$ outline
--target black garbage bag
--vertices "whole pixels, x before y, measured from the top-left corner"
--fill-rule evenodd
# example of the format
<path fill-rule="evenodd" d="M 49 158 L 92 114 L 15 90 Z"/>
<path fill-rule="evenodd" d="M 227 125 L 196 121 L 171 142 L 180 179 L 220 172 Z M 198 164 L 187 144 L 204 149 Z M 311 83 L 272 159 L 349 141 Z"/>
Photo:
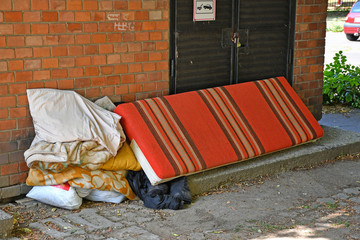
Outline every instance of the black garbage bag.
<path fill-rule="evenodd" d="M 144 202 L 144 206 L 153 209 L 171 209 L 175 210 L 182 209 L 185 204 L 190 204 L 192 200 L 186 177 L 181 177 L 168 182 L 153 186 L 148 179 L 144 171 L 129 171 L 128 174 L 127 179 L 132 189 L 137 196 Z"/>

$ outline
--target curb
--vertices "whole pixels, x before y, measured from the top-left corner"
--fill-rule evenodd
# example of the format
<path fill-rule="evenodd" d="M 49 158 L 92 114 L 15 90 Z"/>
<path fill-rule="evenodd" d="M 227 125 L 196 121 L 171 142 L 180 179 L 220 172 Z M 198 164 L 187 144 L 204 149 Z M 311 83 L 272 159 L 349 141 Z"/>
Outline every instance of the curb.
<path fill-rule="evenodd" d="M 322 126 L 324 130 L 325 134 L 322 138 L 315 142 L 309 143 L 266 155 L 261 156 L 256 158 L 210 170 L 200 173 L 188 176 L 189 187 L 192 195 L 197 195 L 203 193 L 220 186 L 228 184 L 232 182 L 242 181 L 252 179 L 264 175 L 272 175 L 276 174 L 299 167 L 304 167 L 316 164 L 333 159 L 341 155 L 360 152 L 360 133 L 351 132 L 327 126 Z"/>
<path fill-rule="evenodd" d="M 12 216 L 1 210 L 0 211 L 0 240 L 1 238 L 5 238 L 9 236 L 10 236 L 12 230 L 14 225 L 14 219 Z"/>

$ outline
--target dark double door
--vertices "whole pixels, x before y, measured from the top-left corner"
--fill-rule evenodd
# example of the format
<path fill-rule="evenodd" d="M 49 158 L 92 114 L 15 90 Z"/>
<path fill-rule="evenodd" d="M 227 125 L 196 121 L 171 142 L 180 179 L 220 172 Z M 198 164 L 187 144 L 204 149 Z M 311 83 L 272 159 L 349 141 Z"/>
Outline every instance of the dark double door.
<path fill-rule="evenodd" d="M 276 76 L 285 76 L 291 83 L 292 71 L 292 58 L 294 40 L 295 0 L 216 0 L 216 21 L 193 22 L 193 0 L 170 0 L 171 15 L 170 28 L 170 93 L 177 93 L 206 88 L 256 80 Z"/>

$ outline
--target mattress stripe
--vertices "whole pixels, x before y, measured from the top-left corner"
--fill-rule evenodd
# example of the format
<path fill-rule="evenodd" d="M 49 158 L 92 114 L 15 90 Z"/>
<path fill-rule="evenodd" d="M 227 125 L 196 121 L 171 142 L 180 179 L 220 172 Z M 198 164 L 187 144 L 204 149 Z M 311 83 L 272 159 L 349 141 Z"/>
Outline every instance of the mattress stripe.
<path fill-rule="evenodd" d="M 212 102 L 205 93 L 206 93 L 206 90 L 199 90 L 201 91 L 197 91 L 197 92 L 203 100 L 205 104 L 206 104 L 209 110 L 227 138 L 232 147 L 236 154 L 238 158 L 238 160 L 241 160 L 245 158 L 244 154 L 241 149 L 241 148 L 236 142 L 236 141 L 230 133 L 229 134 L 230 131 L 226 125 L 222 121 L 221 117 Z"/>
<path fill-rule="evenodd" d="M 175 158 L 180 165 L 180 161 L 182 160 L 183 164 L 184 164 L 186 169 L 186 173 L 190 172 L 194 172 L 195 168 L 195 167 L 188 154 L 184 147 L 183 143 L 181 141 L 178 137 L 175 131 L 171 125 L 168 120 L 164 115 L 164 113 L 159 107 L 155 101 L 156 97 L 155 99 L 149 99 L 143 100 L 146 102 L 153 113 L 155 118 L 156 118 L 169 141 L 173 148 L 176 152 L 180 159 Z"/>
<path fill-rule="evenodd" d="M 263 88 L 262 84 L 258 81 L 254 82 L 253 82 L 258 89 L 271 109 L 281 125 L 288 135 L 291 141 L 292 145 L 295 145 L 296 143 L 296 138 L 293 134 L 289 127 L 286 123 L 282 116 L 275 107 L 275 106 L 271 99 L 268 95 L 266 90 Z"/>
<path fill-rule="evenodd" d="M 300 109 L 299 107 L 282 84 L 278 78 L 275 78 L 274 80 L 277 84 L 278 88 L 282 90 L 283 94 L 287 97 L 287 101 L 291 103 L 294 110 L 295 108 L 296 112 L 296 113 L 302 121 L 308 130 L 311 135 L 311 138 L 308 140 L 317 138 L 318 136 L 315 130 L 303 113 Z"/>
<path fill-rule="evenodd" d="M 234 99 L 225 87 L 220 87 L 217 89 L 221 90 L 223 95 L 225 96 L 228 103 L 231 107 L 237 118 L 245 129 L 250 137 L 253 144 L 256 147 L 257 151 L 257 155 L 265 153 L 265 149 L 259 138 L 255 132 L 245 116 L 236 103 Z"/>
<path fill-rule="evenodd" d="M 255 150 L 251 144 L 248 138 L 243 131 L 232 114 L 228 107 L 228 103 L 224 102 L 223 96 L 219 95 L 222 94 L 218 92 L 213 88 L 207 90 L 212 96 L 215 101 L 218 105 L 220 109 L 224 116 L 224 121 L 227 121 L 234 132 L 235 136 L 238 140 L 243 146 L 247 154 L 247 158 L 254 157 L 255 155 Z"/>
<path fill-rule="evenodd" d="M 300 137 L 301 141 L 301 142 L 305 142 L 307 140 L 307 136 L 306 132 L 296 118 L 290 108 L 284 100 L 280 94 L 274 86 L 271 81 L 265 81 L 265 83 L 275 98 L 285 115 L 289 120 L 290 124 L 294 127 L 294 129 Z"/>
<path fill-rule="evenodd" d="M 201 154 L 190 135 L 185 128 L 167 99 L 163 97 L 159 97 L 159 99 L 164 106 L 168 112 L 169 116 L 171 116 L 173 121 L 177 126 L 180 130 L 179 131 L 182 135 L 193 155 L 198 165 L 199 166 L 197 170 L 201 169 L 205 169 L 208 167 L 207 166 Z"/>
<path fill-rule="evenodd" d="M 180 173 L 181 166 L 179 166 L 177 161 L 175 161 L 175 157 L 174 157 L 169 150 L 165 140 L 164 140 L 156 129 L 156 126 L 152 120 L 151 122 L 151 118 L 145 111 L 143 104 L 141 104 L 141 101 L 137 101 L 132 103 L 136 108 L 139 113 L 151 132 L 165 155 L 169 161 L 175 173 L 175 175 L 179 175 Z"/>

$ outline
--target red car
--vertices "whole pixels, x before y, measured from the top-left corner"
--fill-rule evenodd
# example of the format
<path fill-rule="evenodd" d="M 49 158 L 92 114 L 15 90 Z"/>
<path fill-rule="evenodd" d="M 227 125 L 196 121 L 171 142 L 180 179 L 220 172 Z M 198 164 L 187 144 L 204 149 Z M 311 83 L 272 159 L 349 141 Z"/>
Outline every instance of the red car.
<path fill-rule="evenodd" d="M 360 1 L 357 1 L 352 7 L 350 11 L 346 17 L 344 27 L 344 32 L 346 35 L 347 39 L 351 41 L 355 41 L 359 38 L 360 30 Z"/>

